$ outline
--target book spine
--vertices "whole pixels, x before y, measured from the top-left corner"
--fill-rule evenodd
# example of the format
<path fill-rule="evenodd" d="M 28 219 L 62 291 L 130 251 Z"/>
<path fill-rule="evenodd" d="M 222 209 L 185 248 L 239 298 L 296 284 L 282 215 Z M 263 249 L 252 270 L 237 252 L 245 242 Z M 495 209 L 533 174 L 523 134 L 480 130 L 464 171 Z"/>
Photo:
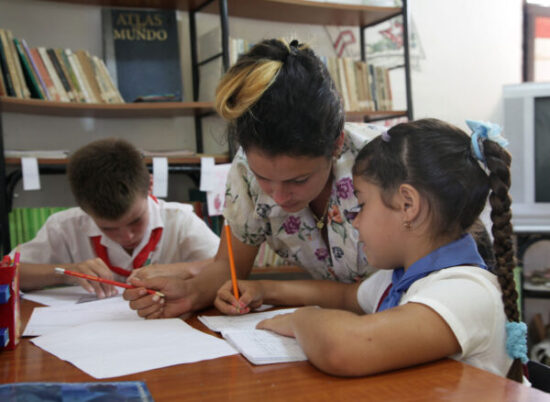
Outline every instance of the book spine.
<path fill-rule="evenodd" d="M 81 67 L 78 59 L 74 53 L 70 49 L 66 49 L 68 59 L 74 72 L 80 86 L 82 92 L 87 103 L 96 103 L 90 88 L 85 77 Z"/>
<path fill-rule="evenodd" d="M 98 68 L 99 74 L 104 82 L 108 92 L 109 103 L 124 103 L 124 100 L 118 90 L 115 86 L 104 63 L 100 58 L 94 57 L 94 61 L 95 61 Z"/>
<path fill-rule="evenodd" d="M 68 97 L 69 101 L 74 102 L 75 98 L 71 88 L 58 59 L 54 50 L 55 49 L 47 49 L 46 51 L 52 64 L 56 71 L 57 75 L 59 78 Z"/>
<path fill-rule="evenodd" d="M 13 85 L 12 78 L 11 78 L 7 61 L 4 47 L 0 35 L 0 64 L 2 68 L 3 77 L 5 86 L 6 96 L 16 96 L 16 94 Z"/>
<path fill-rule="evenodd" d="M 98 59 L 96 56 L 92 56 L 91 62 L 92 62 L 94 76 L 98 85 L 99 86 L 102 100 L 106 103 L 111 103 L 110 100 L 108 93 L 109 91 L 103 79 L 102 75 L 100 71 Z"/>
<path fill-rule="evenodd" d="M 100 88 L 94 74 L 91 58 L 87 51 L 83 50 L 76 50 L 75 54 L 79 61 L 82 69 L 83 74 L 88 82 L 89 86 L 94 98 L 96 103 L 102 103 L 103 101 Z"/>
<path fill-rule="evenodd" d="M 10 77 L 13 90 L 13 96 L 20 98 L 23 98 L 22 90 L 18 80 L 18 77 L 13 60 L 15 56 L 13 53 L 12 48 L 9 44 L 9 42 L 6 30 L 0 28 L 0 38 L 3 47 L 6 60 L 8 75 Z"/>
<path fill-rule="evenodd" d="M 0 64 L 0 96 L 5 96 L 7 95 L 5 82 L 4 79 L 4 75 L 1 61 Z"/>
<path fill-rule="evenodd" d="M 65 102 L 69 102 L 70 100 L 58 75 L 45 48 L 43 47 L 36 48 L 37 49 L 41 59 L 48 72 L 51 79 L 58 95 L 59 95 L 60 101 Z"/>
<path fill-rule="evenodd" d="M 68 59 L 67 55 L 63 49 L 54 49 L 62 67 L 68 79 L 70 85 L 75 95 L 76 102 L 84 102 L 86 101 L 83 94 L 75 74 Z"/>
<path fill-rule="evenodd" d="M 19 42 L 23 47 L 25 54 L 31 65 L 37 79 L 40 84 L 42 94 L 44 95 L 44 98 L 50 100 L 51 98 L 48 89 L 36 62 L 35 61 L 29 47 L 24 39 Z"/>
<path fill-rule="evenodd" d="M 14 56 L 14 62 L 19 82 L 21 86 L 22 90 L 23 98 L 27 99 L 31 97 L 31 94 L 25 80 L 21 64 L 17 55 L 18 53 L 15 44 L 12 32 L 8 30 L 7 33 L 9 44 L 12 49 L 12 53 Z"/>
<path fill-rule="evenodd" d="M 22 66 L 24 74 L 24 78 L 27 85 L 30 90 L 30 94 L 31 98 L 45 99 L 31 65 L 19 40 L 15 38 L 13 40 L 14 44 L 19 56 L 20 62 Z"/>
<path fill-rule="evenodd" d="M 53 81 L 46 67 L 45 66 L 37 48 L 32 48 L 28 50 L 39 72 L 39 76 L 44 81 L 44 85 L 47 90 L 48 99 L 54 101 L 61 101 L 60 97 L 53 83 Z"/>

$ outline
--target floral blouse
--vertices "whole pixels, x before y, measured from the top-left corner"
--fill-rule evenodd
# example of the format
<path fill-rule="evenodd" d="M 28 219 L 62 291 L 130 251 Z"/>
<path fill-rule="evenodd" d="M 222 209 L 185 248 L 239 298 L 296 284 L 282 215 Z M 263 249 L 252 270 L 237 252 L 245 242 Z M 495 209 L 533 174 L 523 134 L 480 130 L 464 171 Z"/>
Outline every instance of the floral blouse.
<path fill-rule="evenodd" d="M 231 227 L 233 233 L 239 240 L 248 245 L 260 246 L 265 240 L 273 250 L 290 264 L 299 266 L 306 270 L 316 279 L 329 279 L 347 283 L 363 280 L 372 269 L 369 268 L 359 240 L 357 231 L 353 228 L 349 211 L 358 204 L 354 192 L 351 172 L 355 157 L 363 145 L 370 139 L 380 134 L 385 127 L 358 123 L 345 123 L 345 140 L 341 155 L 333 166 L 334 177 L 327 215 L 328 245 L 323 239 L 312 212 L 309 207 L 293 213 L 286 212 L 274 202 L 274 200 L 262 191 L 248 165 L 246 157 L 241 147 L 234 157 L 227 181 L 224 215 Z"/>

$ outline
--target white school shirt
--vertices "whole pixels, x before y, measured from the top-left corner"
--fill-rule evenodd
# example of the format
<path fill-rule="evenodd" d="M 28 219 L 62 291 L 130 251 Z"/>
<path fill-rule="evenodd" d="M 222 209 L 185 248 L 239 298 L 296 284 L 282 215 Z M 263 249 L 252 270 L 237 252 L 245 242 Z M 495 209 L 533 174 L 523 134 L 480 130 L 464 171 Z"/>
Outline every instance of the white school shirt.
<path fill-rule="evenodd" d="M 504 312 L 500 287 L 496 276 L 486 270 L 471 266 L 457 266 L 436 271 L 414 282 L 401 298 L 399 305 L 411 302 L 424 304 L 432 309 L 442 317 L 452 330 L 461 348 L 461 352 L 449 357 L 505 377 L 512 363 L 512 359 L 506 353 L 506 335 L 505 324 L 507 320 Z M 392 280 L 392 270 L 380 270 L 362 282 L 356 296 L 361 307 L 367 314 L 375 312 L 382 296 Z"/>
<path fill-rule="evenodd" d="M 219 239 L 195 213 L 190 205 L 160 200 L 156 202 L 148 196 L 149 223 L 142 240 L 130 256 L 120 245 L 104 235 L 89 215 L 77 207 L 56 213 L 50 216 L 34 238 L 20 246 L 21 263 L 46 264 L 77 263 L 97 257 L 90 237 L 101 236 L 101 244 L 106 247 L 111 265 L 132 271 L 133 267 L 133 260 L 147 243 L 153 229 L 162 227 L 163 231 L 160 240 L 150 256 L 150 264 L 172 263 L 199 260 L 213 257 L 218 249 Z M 122 276 L 115 274 L 117 280 L 126 280 Z"/>

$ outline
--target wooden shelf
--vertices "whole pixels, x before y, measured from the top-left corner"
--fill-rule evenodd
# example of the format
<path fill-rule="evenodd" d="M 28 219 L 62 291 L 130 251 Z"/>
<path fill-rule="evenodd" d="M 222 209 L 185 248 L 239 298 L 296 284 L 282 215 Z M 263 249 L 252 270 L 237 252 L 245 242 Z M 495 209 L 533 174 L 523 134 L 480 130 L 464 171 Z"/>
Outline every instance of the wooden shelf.
<path fill-rule="evenodd" d="M 380 22 L 397 15 L 402 11 L 400 7 L 381 7 L 301 0 L 227 0 L 228 12 L 230 16 L 281 22 L 307 24 L 326 25 L 362 26 Z M 100 6 L 158 8 L 178 9 L 184 11 L 195 10 L 205 1 L 191 0 L 41 0 L 77 4 L 93 5 Z M 201 12 L 218 14 L 218 1 L 213 1 L 210 5 L 204 8 Z"/>
<path fill-rule="evenodd" d="M 91 117 L 106 118 L 169 117 L 202 115 L 216 113 L 212 103 L 208 102 L 166 102 L 111 104 L 100 104 L 57 102 L 34 99 L 22 99 L 10 97 L 0 97 L 0 112 L 8 112 L 38 115 L 48 115 L 70 117 Z M 353 122 L 364 122 L 407 116 L 407 111 L 355 111 L 346 113 L 346 121 Z"/>
<path fill-rule="evenodd" d="M 22 99 L 10 97 L 0 97 L 0 112 L 8 112 L 39 115 L 49 115 L 71 117 L 88 117 L 121 118 L 130 117 L 134 118 L 143 117 L 161 117 L 194 116 L 215 113 L 212 102 L 152 102 L 116 104 L 101 104 L 58 102 L 34 99 Z"/>
<path fill-rule="evenodd" d="M 216 155 L 198 154 L 197 155 L 185 157 L 168 157 L 169 165 L 200 165 L 201 161 L 201 157 L 214 157 L 216 164 L 225 163 L 230 163 L 230 159 L 228 155 L 224 155 L 220 154 Z M 39 165 L 44 166 L 63 166 L 67 164 L 68 159 L 58 159 L 38 158 Z M 19 166 L 21 163 L 21 158 L 6 158 L 5 161 L 6 165 L 11 166 Z M 152 158 L 145 158 L 146 164 L 152 164 Z"/>
<path fill-rule="evenodd" d="M 401 111 L 356 111 L 346 112 L 346 122 L 365 122 L 381 120 L 407 116 L 408 115 L 406 109 Z"/>

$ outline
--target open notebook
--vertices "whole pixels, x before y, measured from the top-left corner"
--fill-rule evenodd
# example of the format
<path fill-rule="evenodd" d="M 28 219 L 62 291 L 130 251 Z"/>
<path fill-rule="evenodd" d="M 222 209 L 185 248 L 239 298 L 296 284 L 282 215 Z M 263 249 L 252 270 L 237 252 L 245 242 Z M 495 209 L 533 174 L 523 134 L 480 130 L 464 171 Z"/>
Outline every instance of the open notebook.
<path fill-rule="evenodd" d="M 251 313 L 239 316 L 200 316 L 197 318 L 210 329 L 217 332 L 221 332 L 222 336 L 230 343 L 244 356 L 252 363 L 257 365 L 308 360 L 296 339 L 279 335 L 269 331 L 255 329 L 257 323 L 265 319 L 280 314 L 291 313 L 296 309 L 292 308 L 258 313 Z"/>

